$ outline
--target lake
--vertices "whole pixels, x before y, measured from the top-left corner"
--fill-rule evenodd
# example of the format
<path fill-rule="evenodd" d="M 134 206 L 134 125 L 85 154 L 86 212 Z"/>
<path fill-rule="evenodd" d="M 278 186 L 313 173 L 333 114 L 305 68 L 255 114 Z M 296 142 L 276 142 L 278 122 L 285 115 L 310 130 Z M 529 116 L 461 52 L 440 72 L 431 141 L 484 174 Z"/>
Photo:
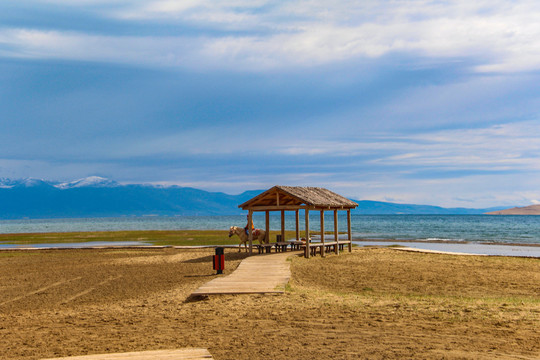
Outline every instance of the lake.
<path fill-rule="evenodd" d="M 378 240 L 383 239 L 452 242 L 522 244 L 540 245 L 540 216 L 499 216 L 477 215 L 352 215 L 352 230 L 354 239 L 365 240 Z M 226 231 L 231 225 L 246 226 L 246 216 L 179 216 L 177 217 L 131 217 L 109 218 L 0 220 L 0 233 L 76 232 L 93 231 L 141 230 L 211 230 L 222 229 Z M 310 230 L 319 231 L 319 214 L 310 217 Z M 276 230 L 280 228 L 280 215 L 271 215 L 270 228 Z M 254 226 L 264 228 L 264 214 L 255 214 L 254 219 Z M 325 231 L 333 231 L 333 216 L 329 213 L 325 220 Z M 340 232 L 346 232 L 346 215 L 339 215 L 338 222 Z M 295 226 L 294 215 L 286 215 L 286 228 L 293 230 Z M 304 222 L 301 215 L 300 226 L 302 230 Z"/>

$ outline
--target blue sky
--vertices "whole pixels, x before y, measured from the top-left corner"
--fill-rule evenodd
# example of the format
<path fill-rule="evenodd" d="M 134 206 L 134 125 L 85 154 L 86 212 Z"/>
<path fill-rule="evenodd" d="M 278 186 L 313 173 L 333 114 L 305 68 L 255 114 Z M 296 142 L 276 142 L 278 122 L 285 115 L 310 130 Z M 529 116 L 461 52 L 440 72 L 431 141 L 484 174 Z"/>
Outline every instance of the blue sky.
<path fill-rule="evenodd" d="M 309 0 L 296 2 L 175 0 L 21 0 L 0 2 L 0 177 L 32 177 L 66 181 L 96 174 L 124 183 L 174 184 L 230 193 L 267 188 L 277 184 L 327 187 L 352 198 L 446 206 L 481 207 L 540 203 L 540 22 L 540 5 L 533 1 L 335 1 Z"/>

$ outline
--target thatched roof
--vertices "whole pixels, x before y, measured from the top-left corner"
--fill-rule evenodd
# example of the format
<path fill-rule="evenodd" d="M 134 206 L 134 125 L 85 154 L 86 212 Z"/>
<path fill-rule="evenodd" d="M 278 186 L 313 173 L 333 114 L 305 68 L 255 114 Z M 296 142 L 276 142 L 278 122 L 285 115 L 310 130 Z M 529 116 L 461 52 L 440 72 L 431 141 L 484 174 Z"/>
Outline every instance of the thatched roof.
<path fill-rule="evenodd" d="M 275 186 L 268 190 L 238 206 L 245 210 L 251 208 L 255 208 L 261 211 L 265 206 L 269 209 L 286 208 L 292 209 L 297 208 L 336 209 L 349 209 L 356 208 L 358 204 L 342 196 L 324 188 L 314 187 Z"/>

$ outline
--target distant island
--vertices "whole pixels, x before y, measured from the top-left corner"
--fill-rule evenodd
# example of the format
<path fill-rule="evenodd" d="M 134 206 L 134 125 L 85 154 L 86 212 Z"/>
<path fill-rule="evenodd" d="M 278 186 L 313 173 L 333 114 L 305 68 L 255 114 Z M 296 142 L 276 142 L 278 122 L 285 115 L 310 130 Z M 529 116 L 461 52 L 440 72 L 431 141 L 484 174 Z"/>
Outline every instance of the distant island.
<path fill-rule="evenodd" d="M 540 205 L 531 205 L 529 206 L 521 207 L 517 207 L 506 209 L 489 212 L 485 213 L 488 215 L 540 215 Z"/>
<path fill-rule="evenodd" d="M 231 195 L 220 192 L 211 192 L 187 187 L 138 184 L 123 185 L 106 178 L 94 176 L 69 182 L 56 182 L 39 179 L 15 179 L 0 178 L 0 219 L 79 218 L 136 216 L 158 215 L 163 216 L 238 215 L 246 213 L 237 206 L 259 194 L 264 190 L 250 190 L 237 195 Z M 360 205 L 351 212 L 356 215 L 481 215 L 488 212 L 496 212 L 506 207 L 482 209 L 460 208 L 446 208 L 430 205 L 400 204 L 367 200 L 359 200 L 351 199 Z"/>

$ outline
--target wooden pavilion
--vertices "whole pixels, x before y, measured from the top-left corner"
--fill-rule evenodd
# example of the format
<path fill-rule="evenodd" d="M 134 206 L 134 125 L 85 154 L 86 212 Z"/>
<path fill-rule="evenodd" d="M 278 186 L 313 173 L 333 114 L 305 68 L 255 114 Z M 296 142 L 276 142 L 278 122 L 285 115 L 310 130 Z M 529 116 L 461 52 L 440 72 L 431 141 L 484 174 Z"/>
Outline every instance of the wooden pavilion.
<path fill-rule="evenodd" d="M 326 248 L 333 246 L 335 252 L 339 254 L 339 248 L 348 245 L 349 252 L 352 251 L 351 214 L 351 209 L 357 208 L 358 204 L 342 196 L 324 188 L 312 187 L 275 186 L 238 206 L 241 208 L 248 211 L 248 223 L 252 223 L 253 212 L 265 212 L 266 235 L 268 238 L 270 231 L 269 211 L 279 211 L 281 214 L 281 241 L 285 241 L 285 211 L 294 211 L 296 220 L 296 241 L 300 241 L 300 233 L 299 226 L 300 220 L 299 211 L 304 209 L 305 215 L 305 240 L 305 256 L 309 257 L 312 251 L 319 247 L 321 255 L 324 256 Z M 310 238 L 309 215 L 310 211 L 320 211 L 320 222 L 321 242 L 316 244 L 311 244 L 309 240 Z M 325 242 L 324 215 L 324 211 L 332 211 L 334 218 L 334 242 Z M 338 237 L 338 211 L 347 211 L 347 240 L 340 241 Z M 248 233 L 249 243 L 249 252 L 253 253 L 253 234 L 250 228 Z"/>

